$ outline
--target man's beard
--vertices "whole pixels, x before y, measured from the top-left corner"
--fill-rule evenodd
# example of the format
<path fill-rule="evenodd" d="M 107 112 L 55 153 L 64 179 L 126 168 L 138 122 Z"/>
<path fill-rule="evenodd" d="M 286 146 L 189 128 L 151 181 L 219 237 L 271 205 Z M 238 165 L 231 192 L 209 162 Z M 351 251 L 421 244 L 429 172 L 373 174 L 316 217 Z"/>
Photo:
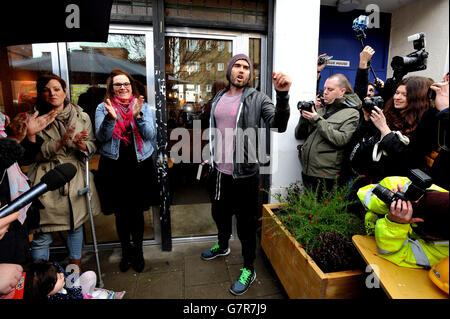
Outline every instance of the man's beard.
<path fill-rule="evenodd" d="M 235 83 L 237 78 L 231 78 L 230 84 L 236 88 L 240 89 L 242 88 L 246 88 L 244 87 L 248 86 L 249 80 L 250 82 L 250 77 L 248 77 L 248 79 L 242 84 Z"/>

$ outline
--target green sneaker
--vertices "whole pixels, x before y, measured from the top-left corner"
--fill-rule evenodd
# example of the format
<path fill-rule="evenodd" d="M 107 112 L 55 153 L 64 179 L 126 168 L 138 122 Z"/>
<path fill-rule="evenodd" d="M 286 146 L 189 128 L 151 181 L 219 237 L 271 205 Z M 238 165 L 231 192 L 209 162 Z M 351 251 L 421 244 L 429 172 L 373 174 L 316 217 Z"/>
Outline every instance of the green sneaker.
<path fill-rule="evenodd" d="M 213 247 L 202 252 L 201 257 L 204 260 L 211 260 L 216 258 L 217 257 L 221 256 L 225 256 L 229 254 L 230 252 L 230 248 L 228 248 L 225 250 L 221 250 L 218 243 L 216 243 Z"/>
<path fill-rule="evenodd" d="M 241 274 L 238 280 L 231 286 L 230 291 L 233 295 L 241 295 L 245 293 L 256 278 L 256 272 L 245 268 L 243 268 L 239 270 L 241 270 Z"/>

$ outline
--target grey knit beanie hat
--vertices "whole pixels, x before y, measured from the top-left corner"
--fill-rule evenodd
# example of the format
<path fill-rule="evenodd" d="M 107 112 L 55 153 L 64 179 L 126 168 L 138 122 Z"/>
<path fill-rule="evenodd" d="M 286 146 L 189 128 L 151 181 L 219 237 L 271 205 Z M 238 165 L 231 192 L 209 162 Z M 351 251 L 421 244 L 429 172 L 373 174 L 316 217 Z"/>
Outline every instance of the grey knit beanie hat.
<path fill-rule="evenodd" d="M 230 78 L 231 70 L 236 61 L 241 60 L 246 60 L 250 67 L 250 71 L 249 78 L 250 79 L 252 75 L 252 64 L 248 56 L 244 54 L 237 54 L 231 58 L 228 64 L 226 76 L 226 77 L 230 82 Z"/>

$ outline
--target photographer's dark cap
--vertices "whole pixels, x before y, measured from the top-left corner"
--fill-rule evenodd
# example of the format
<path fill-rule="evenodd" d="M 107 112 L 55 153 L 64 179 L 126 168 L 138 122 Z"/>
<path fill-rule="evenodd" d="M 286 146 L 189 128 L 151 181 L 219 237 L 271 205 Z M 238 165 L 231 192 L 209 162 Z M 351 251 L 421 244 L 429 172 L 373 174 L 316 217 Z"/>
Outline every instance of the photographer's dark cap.
<path fill-rule="evenodd" d="M 230 82 L 230 78 L 231 70 L 234 64 L 239 60 L 244 60 L 248 63 L 250 67 L 250 71 L 249 78 L 251 78 L 252 74 L 252 64 L 248 56 L 244 54 L 237 54 L 231 58 L 228 64 L 226 75 L 226 77 Z"/>

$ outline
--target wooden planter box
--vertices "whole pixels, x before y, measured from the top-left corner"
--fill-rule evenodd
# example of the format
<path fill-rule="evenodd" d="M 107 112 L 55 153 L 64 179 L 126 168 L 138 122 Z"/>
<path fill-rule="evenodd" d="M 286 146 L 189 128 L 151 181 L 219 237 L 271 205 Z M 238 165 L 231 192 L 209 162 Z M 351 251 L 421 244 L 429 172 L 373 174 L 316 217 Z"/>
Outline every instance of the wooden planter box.
<path fill-rule="evenodd" d="M 263 207 L 263 221 L 262 226 L 261 245 L 264 251 L 271 263 L 286 292 L 290 298 L 315 299 L 357 298 L 363 290 L 364 286 L 364 272 L 361 270 L 354 270 L 329 273 L 324 273 L 311 258 L 302 248 L 298 247 L 298 243 L 281 223 L 278 218 L 274 218 L 277 222 L 276 226 L 268 217 L 275 216 L 271 209 L 281 208 L 283 204 L 265 204 Z"/>

